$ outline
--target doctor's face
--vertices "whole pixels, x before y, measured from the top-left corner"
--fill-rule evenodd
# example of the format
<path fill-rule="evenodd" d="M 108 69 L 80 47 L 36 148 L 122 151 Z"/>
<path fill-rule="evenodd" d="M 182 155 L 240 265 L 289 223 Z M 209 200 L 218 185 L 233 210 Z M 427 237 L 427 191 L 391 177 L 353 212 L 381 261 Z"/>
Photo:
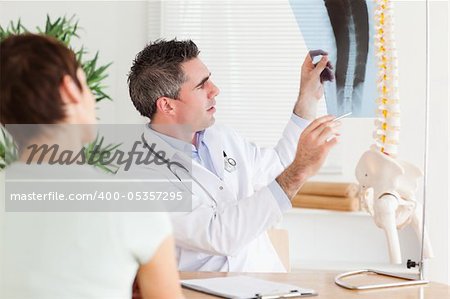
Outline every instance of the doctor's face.
<path fill-rule="evenodd" d="M 175 102 L 177 114 L 177 122 L 180 124 L 185 124 L 191 126 L 194 131 L 200 131 L 212 125 L 215 121 L 214 114 L 216 110 L 215 106 L 216 104 L 215 97 L 219 94 L 219 90 L 210 79 L 211 74 L 207 68 L 200 59 L 195 58 L 181 64 L 186 80 L 181 86 L 179 94 L 179 99 Z"/>

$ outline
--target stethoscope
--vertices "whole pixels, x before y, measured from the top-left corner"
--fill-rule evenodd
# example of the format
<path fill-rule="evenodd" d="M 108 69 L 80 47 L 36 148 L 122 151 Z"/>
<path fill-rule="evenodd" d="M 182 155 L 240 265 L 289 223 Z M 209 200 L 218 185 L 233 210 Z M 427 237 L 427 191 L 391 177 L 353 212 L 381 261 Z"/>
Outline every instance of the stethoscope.
<path fill-rule="evenodd" d="M 189 177 L 193 181 L 203 190 L 214 203 L 213 208 L 217 207 L 217 202 L 207 189 L 195 178 L 191 174 L 187 168 L 182 164 L 178 162 L 168 160 L 162 156 L 151 147 L 147 142 L 145 138 L 143 133 L 141 137 L 143 144 L 147 149 L 161 161 L 164 163 L 169 170 L 183 185 L 183 186 L 193 194 L 192 190 L 186 186 L 177 172 L 177 168 L 179 170 L 183 170 Z M 232 158 L 228 157 L 224 150 L 223 152 L 224 158 L 224 164 L 225 168 L 228 172 L 232 172 L 236 170 L 236 161 Z M 173 167 L 175 166 L 178 168 Z"/>

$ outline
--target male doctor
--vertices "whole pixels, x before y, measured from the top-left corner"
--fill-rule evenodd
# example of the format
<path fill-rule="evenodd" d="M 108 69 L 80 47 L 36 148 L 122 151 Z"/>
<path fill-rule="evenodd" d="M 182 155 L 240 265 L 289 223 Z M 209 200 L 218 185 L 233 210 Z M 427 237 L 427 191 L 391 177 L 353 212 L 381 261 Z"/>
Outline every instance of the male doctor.
<path fill-rule="evenodd" d="M 198 57 L 199 51 L 193 41 L 159 40 L 146 46 L 135 58 L 128 79 L 131 100 L 138 111 L 150 120 L 145 134 L 160 144 L 169 154 L 169 159 L 183 156 L 188 149 L 192 165 L 191 174 L 197 183 L 192 184 L 193 199 L 192 212 L 172 213 L 172 218 L 177 249 L 178 266 L 180 271 L 284 272 L 284 268 L 267 235 L 266 231 L 280 220 L 284 211 L 291 208 L 291 200 L 305 181 L 319 170 L 329 151 L 337 142 L 339 121 L 333 122 L 334 116 L 325 116 L 315 120 L 316 106 L 323 93 L 320 75 L 328 63 L 327 55 L 315 66 L 308 54 L 301 69 L 300 91 L 291 116 L 277 145 L 272 148 L 261 148 L 246 140 L 232 129 L 214 124 L 215 104 L 219 90 L 211 79 L 211 73 Z M 176 173 L 165 172 L 174 179 Z"/>

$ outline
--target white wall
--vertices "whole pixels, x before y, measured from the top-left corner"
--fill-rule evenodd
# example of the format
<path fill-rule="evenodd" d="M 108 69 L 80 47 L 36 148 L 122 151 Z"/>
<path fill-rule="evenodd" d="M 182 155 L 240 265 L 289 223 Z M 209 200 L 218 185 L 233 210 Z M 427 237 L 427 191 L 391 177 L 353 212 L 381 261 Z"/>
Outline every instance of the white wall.
<path fill-rule="evenodd" d="M 448 19 L 450 15 L 450 6 L 447 0 L 447 53 L 450 48 L 450 38 L 448 37 L 450 33 L 450 23 Z M 446 185 L 447 183 L 447 198 L 450 199 L 450 177 L 448 174 L 450 167 L 450 161 L 449 157 L 450 153 L 448 150 L 447 153 L 447 180 Z M 443 84 L 447 87 L 447 101 L 449 101 L 449 83 L 448 72 L 450 69 L 450 63 L 447 55 L 447 82 Z M 447 277 L 449 277 L 448 282 L 450 285 L 450 256 L 448 256 L 447 271 Z M 447 252 L 450 252 L 450 229 L 448 229 L 447 236 Z M 450 135 L 450 124 L 447 123 L 447 151 L 448 149 L 448 143 Z M 448 116 L 450 116 L 450 105 L 447 105 L 447 121 L 448 123 Z M 447 218 L 450 222 L 450 204 L 448 202 L 448 216 Z"/>
<path fill-rule="evenodd" d="M 100 105 L 99 114 L 102 123 L 135 123 L 144 121 L 137 114 L 129 99 L 126 81 L 126 76 L 134 56 L 147 43 L 148 29 L 148 4 L 144 2 L 116 2 L 112 1 L 98 2 L 46 2 L 0 1 L 0 22 L 4 27 L 6 21 L 21 17 L 24 24 L 31 28 L 37 25 L 43 25 L 47 12 L 52 16 L 71 15 L 75 13 L 79 18 L 81 26 L 85 29 L 81 34 L 82 43 L 92 52 L 99 50 L 101 62 L 114 61 L 107 81 L 108 91 L 114 101 L 110 103 L 106 101 Z M 448 201 L 448 113 L 448 55 L 448 16 L 447 1 L 432 1 L 432 30 L 431 40 L 432 86 L 429 155 L 428 220 L 430 235 L 435 251 L 436 257 L 428 263 L 428 279 L 450 283 L 450 234 L 449 225 L 450 207 Z M 286 218 L 292 232 L 294 267 L 302 267 L 303 257 L 314 262 L 315 258 L 328 255 L 330 259 L 348 265 L 352 262 L 359 263 L 376 263 L 386 261 L 388 256 L 384 250 L 384 235 L 364 216 L 352 216 L 316 214 L 302 215 L 291 213 Z M 396 28 L 399 57 L 400 89 L 402 105 L 402 124 L 400 157 L 417 165 L 422 168 L 423 162 L 424 135 L 425 61 L 425 18 L 424 1 L 402 1 L 396 4 Z M 374 123 L 369 119 L 349 119 L 344 121 L 342 132 L 342 142 L 344 165 L 343 174 L 339 176 L 322 175 L 314 179 L 337 181 L 354 181 L 354 168 L 360 155 L 372 144 L 371 135 Z M 402 244 L 407 252 L 415 252 L 416 244 L 411 232 L 406 231 L 402 237 Z M 340 239 L 323 228 L 327 226 L 341 230 Z M 369 234 L 374 236 L 361 242 L 361 237 Z M 263 119 L 264 115 L 254 115 L 255 119 Z M 313 247 L 311 243 L 305 245 L 306 240 L 315 242 Z M 355 227 L 365 227 L 351 233 Z M 352 256 L 353 260 L 346 260 L 344 256 Z M 309 251 L 304 251 L 304 257 L 300 253 L 309 246 Z M 346 247 L 350 244 L 359 244 L 351 248 Z M 379 249 L 371 251 L 366 248 Z M 315 251 L 316 255 L 309 255 Z"/>
<path fill-rule="evenodd" d="M 429 169 L 430 176 L 428 182 L 427 196 L 428 202 L 428 220 L 430 235 L 435 251 L 435 258 L 429 261 L 426 268 L 427 276 L 430 279 L 450 284 L 450 212 L 450 206 L 448 189 L 449 179 L 448 156 L 449 152 L 448 141 L 449 132 L 448 93 L 449 88 L 448 65 L 449 51 L 448 42 L 449 38 L 448 15 L 448 1 L 432 1 L 430 7 L 430 40 L 431 44 L 430 53 L 431 74 L 430 79 L 431 86 L 430 91 L 430 119 Z"/>

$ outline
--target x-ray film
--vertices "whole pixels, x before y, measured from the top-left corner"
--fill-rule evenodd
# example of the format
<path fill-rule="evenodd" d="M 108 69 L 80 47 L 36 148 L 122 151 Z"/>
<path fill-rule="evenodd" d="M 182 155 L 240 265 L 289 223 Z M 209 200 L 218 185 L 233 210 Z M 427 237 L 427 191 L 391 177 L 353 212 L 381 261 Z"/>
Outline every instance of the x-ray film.
<path fill-rule="evenodd" d="M 290 0 L 290 4 L 305 43 L 308 49 L 321 49 L 327 51 L 335 72 L 335 81 L 324 83 L 325 96 L 328 114 L 341 115 L 352 111 L 351 117 L 374 117 L 376 109 L 375 100 L 377 96 L 376 81 L 376 61 L 374 53 L 374 3 L 370 0 Z"/>

